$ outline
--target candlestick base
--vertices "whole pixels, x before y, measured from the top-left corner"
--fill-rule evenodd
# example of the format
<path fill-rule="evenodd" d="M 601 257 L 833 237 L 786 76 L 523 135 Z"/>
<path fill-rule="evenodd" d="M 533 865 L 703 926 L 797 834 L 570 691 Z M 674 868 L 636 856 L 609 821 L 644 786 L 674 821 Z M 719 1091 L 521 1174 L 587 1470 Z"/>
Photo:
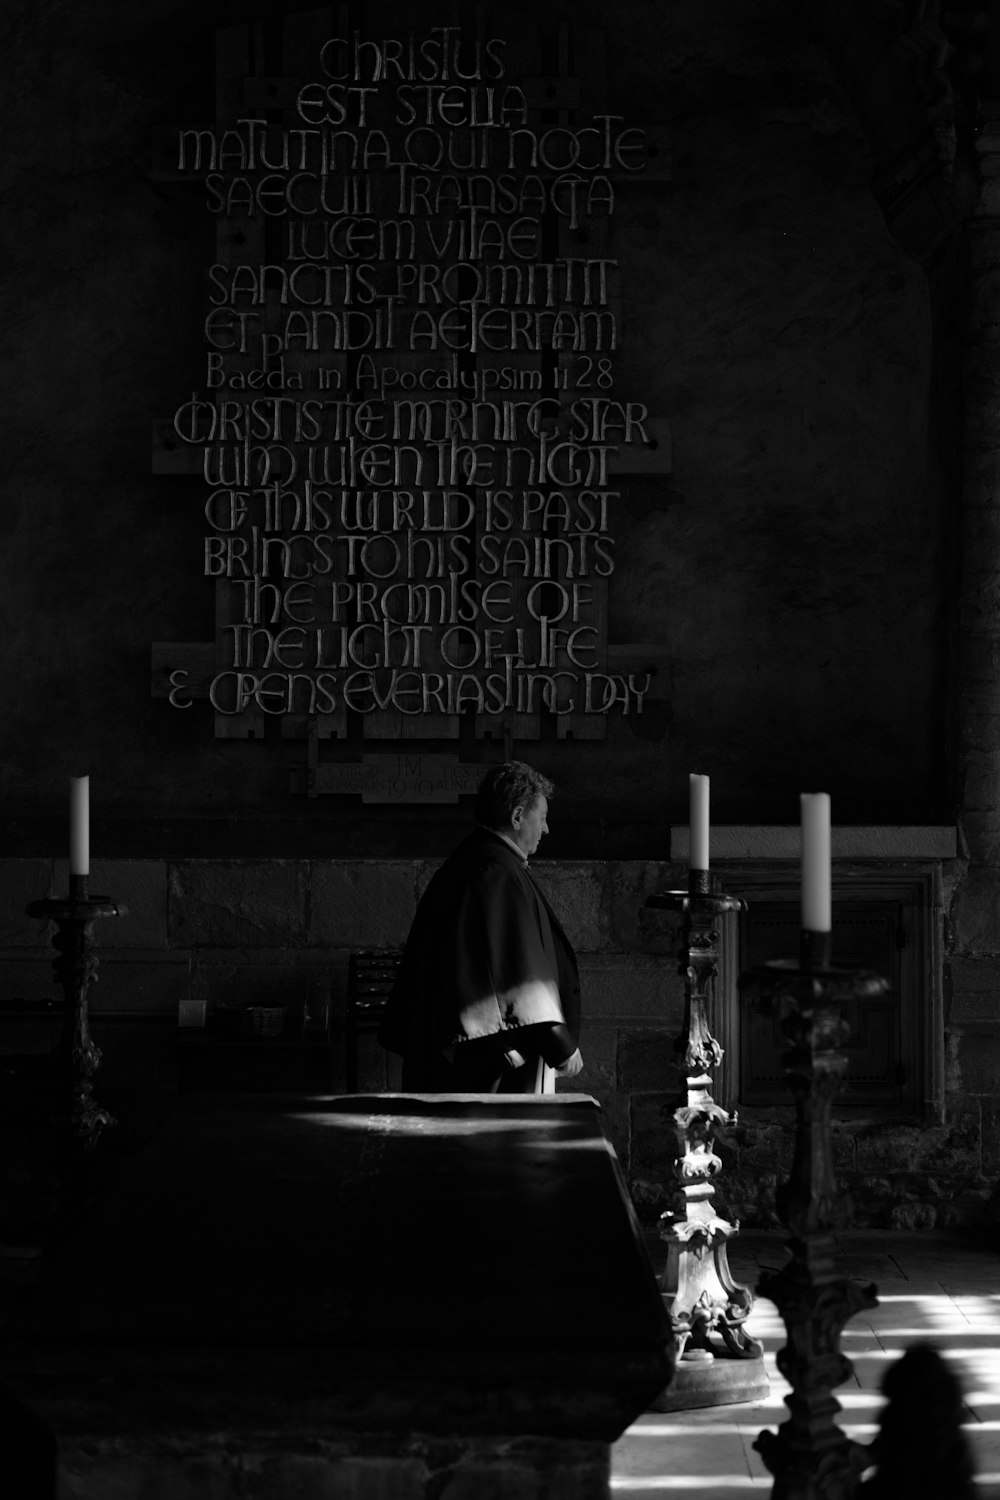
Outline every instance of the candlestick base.
<path fill-rule="evenodd" d="M 93 923 L 100 918 L 127 914 L 127 908 L 105 896 L 89 896 L 87 876 L 71 876 L 68 897 L 33 901 L 26 907 L 27 915 L 57 924 L 52 941 L 59 955 L 53 962 L 53 973 L 65 996 L 63 1031 L 55 1052 L 56 1067 L 61 1079 L 62 1102 L 60 1112 L 71 1157 L 86 1156 L 93 1151 L 104 1129 L 117 1123 L 112 1115 L 93 1101 L 91 1081 L 101 1062 L 101 1053 L 89 1033 L 88 988 L 97 980 L 98 961 L 93 952 Z"/>
<path fill-rule="evenodd" d="M 711 1093 L 712 1073 L 723 1057 L 722 1049 L 709 1030 L 709 1013 L 718 967 L 721 915 L 746 908 L 742 899 L 722 892 L 719 880 L 708 871 L 692 869 L 687 890 L 661 892 L 648 899 L 647 907 L 680 911 L 685 919 L 679 971 L 685 977 L 685 1019 L 674 1047 L 683 1060 L 686 1082 L 684 1101 L 673 1113 L 677 1145 L 673 1169 L 673 1207 L 660 1217 L 660 1236 L 667 1246 L 667 1262 L 659 1283 L 671 1323 L 677 1360 L 674 1378 L 650 1408 L 659 1411 L 679 1410 L 762 1398 L 769 1389 L 761 1345 L 744 1327 L 754 1303 L 752 1291 L 734 1280 L 728 1264 L 728 1243 L 738 1235 L 739 1227 L 716 1216 L 712 1203 L 721 1162 L 713 1148 L 718 1129 L 736 1124 L 736 1117 L 714 1102 Z"/>
<path fill-rule="evenodd" d="M 670 1382 L 652 1401 L 647 1409 L 656 1412 L 675 1412 L 748 1402 L 757 1402 L 766 1398 L 770 1390 L 763 1350 L 762 1345 L 754 1355 L 735 1358 L 720 1357 L 717 1353 L 692 1350 L 679 1358 Z"/>

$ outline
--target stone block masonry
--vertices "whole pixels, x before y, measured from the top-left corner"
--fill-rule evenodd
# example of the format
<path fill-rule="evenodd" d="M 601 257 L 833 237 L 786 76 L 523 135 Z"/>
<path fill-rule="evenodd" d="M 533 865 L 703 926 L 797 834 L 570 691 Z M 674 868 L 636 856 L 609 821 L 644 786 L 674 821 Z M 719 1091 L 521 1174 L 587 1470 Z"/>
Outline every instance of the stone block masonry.
<path fill-rule="evenodd" d="M 61 1442 L 62 1472 L 68 1494 L 86 1500 L 141 1491 L 146 1500 L 176 1500 L 179 1495 L 196 1494 L 203 1500 L 229 1500 L 236 1492 L 250 1500 L 270 1500 L 279 1495 L 318 1500 L 434 1500 L 446 1485 L 451 1500 L 534 1500 L 607 1500 L 609 1463 L 605 1444 L 540 1438 L 495 1439 L 466 1436 L 438 1440 L 415 1438 L 408 1443 L 377 1442 L 352 1435 L 322 1439 L 276 1432 L 259 1434 L 253 1445 L 233 1434 L 193 1434 L 174 1438 L 92 1439 Z"/>
<path fill-rule="evenodd" d="M 330 999 L 333 1087 L 343 1087 L 345 1008 L 349 954 L 359 948 L 400 948 L 418 901 L 439 861 L 435 859 L 118 859 L 94 864 L 91 887 L 127 904 L 128 916 L 103 922 L 97 930 L 99 977 L 91 992 L 91 1012 L 148 1025 L 151 1048 L 172 1047 L 176 1036 L 163 1023 L 176 1020 L 185 1001 L 195 1016 L 226 1005 L 255 1003 L 288 1007 L 292 1023 L 317 1001 Z M 684 988 L 676 967 L 680 925 L 673 915 L 644 908 L 653 891 L 682 887 L 687 868 L 663 860 L 539 860 L 533 865 L 578 952 L 585 998 L 581 1043 L 586 1069 L 571 1087 L 599 1099 L 640 1215 L 651 1221 L 667 1206 L 669 1166 L 675 1148 L 672 1115 L 682 1091 L 673 1048 L 683 1020 Z M 964 948 L 945 961 L 946 1008 L 941 1046 L 947 1061 L 943 1107 L 925 1119 L 855 1109 L 836 1111 L 834 1149 L 839 1181 L 852 1195 L 856 1227 L 969 1227 L 1000 1219 L 996 1182 L 1000 1163 L 1000 1053 L 995 1033 L 1000 1011 L 1000 957 Z M 718 1143 L 724 1167 L 716 1188 L 719 1210 L 749 1227 L 775 1227 L 774 1191 L 789 1167 L 794 1112 L 790 1104 L 748 1108 L 716 1091 L 717 1101 L 739 1117 Z M 0 862 L 0 995 L 5 1003 L 55 999 L 50 934 L 23 914 L 27 902 L 66 888 L 65 861 L 27 858 Z M 371 1037 L 361 1037 L 357 1088 L 381 1092 L 398 1086 L 398 1060 L 388 1059 Z M 143 1055 L 142 1079 L 175 1077 L 174 1059 Z M 24 1014 L 0 1031 L 0 1046 L 9 1051 L 25 1047 Z M 115 1087 L 123 1085 L 120 1063 L 113 1065 Z"/>

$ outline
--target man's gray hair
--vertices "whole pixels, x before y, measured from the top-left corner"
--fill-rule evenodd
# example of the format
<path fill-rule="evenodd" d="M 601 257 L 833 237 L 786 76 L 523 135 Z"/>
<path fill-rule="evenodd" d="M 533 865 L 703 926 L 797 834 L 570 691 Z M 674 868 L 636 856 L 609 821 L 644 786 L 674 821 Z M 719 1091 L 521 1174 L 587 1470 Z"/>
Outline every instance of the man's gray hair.
<path fill-rule="evenodd" d="M 509 827 L 515 808 L 529 806 L 540 796 L 551 797 L 554 791 L 553 782 L 524 762 L 510 761 L 490 769 L 479 786 L 474 809 L 477 823 L 492 829 Z"/>

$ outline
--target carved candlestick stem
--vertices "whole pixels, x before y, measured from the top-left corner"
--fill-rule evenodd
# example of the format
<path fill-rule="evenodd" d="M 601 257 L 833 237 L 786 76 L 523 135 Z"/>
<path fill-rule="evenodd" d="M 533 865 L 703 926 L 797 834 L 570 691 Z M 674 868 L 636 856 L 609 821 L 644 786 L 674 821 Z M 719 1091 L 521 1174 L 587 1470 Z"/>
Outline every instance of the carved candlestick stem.
<path fill-rule="evenodd" d="M 58 1049 L 65 1115 L 71 1151 L 85 1155 L 91 1153 L 105 1127 L 116 1123 L 112 1115 L 96 1105 L 92 1097 L 92 1079 L 101 1062 L 101 1053 L 90 1035 L 88 996 L 90 985 L 97 981 L 98 961 L 94 954 L 93 928 L 97 918 L 127 914 L 128 909 L 104 896 L 89 896 L 87 875 L 70 875 L 69 897 L 34 901 L 27 906 L 27 915 L 55 923 L 57 929 L 52 941 L 59 955 L 53 962 L 53 973 L 63 992 L 65 1002 L 63 1027 Z"/>
<path fill-rule="evenodd" d="M 762 1361 L 762 1347 L 743 1327 L 754 1303 L 751 1290 L 734 1281 L 728 1263 L 727 1242 L 738 1233 L 739 1225 L 720 1218 L 714 1208 L 715 1180 L 722 1164 L 713 1147 L 718 1130 L 736 1119 L 712 1099 L 712 1075 L 724 1055 L 710 1028 L 710 1014 L 718 972 L 721 916 L 744 908 L 742 899 L 724 893 L 708 871 L 691 870 L 688 891 L 665 892 L 651 898 L 648 906 L 680 910 L 685 920 L 679 970 L 685 980 L 684 1028 L 674 1044 L 685 1072 L 684 1100 L 673 1114 L 677 1142 L 672 1207 L 661 1216 L 661 1237 L 667 1244 L 667 1262 L 659 1283 L 672 1324 L 678 1361 L 675 1378 L 654 1404 L 655 1410 L 673 1410 L 760 1398 L 769 1388 Z"/>
<path fill-rule="evenodd" d="M 851 1212 L 849 1197 L 837 1187 L 832 1154 L 831 1111 L 848 1062 L 838 1049 L 849 1031 L 842 1012 L 848 1001 L 881 993 L 889 986 L 882 976 L 832 962 L 830 932 L 806 932 L 798 960 L 775 959 L 751 971 L 740 980 L 744 991 L 793 1004 L 781 1027 L 790 1044 L 782 1063 L 794 1097 L 796 1116 L 793 1160 L 789 1179 L 776 1192 L 776 1210 L 790 1233 L 790 1260 L 781 1270 L 762 1274 L 757 1290 L 777 1305 L 789 1338 L 776 1363 L 792 1388 L 785 1401 L 791 1415 L 776 1433 L 762 1431 L 755 1445 L 774 1477 L 773 1500 L 847 1500 L 856 1494 L 861 1472 L 872 1462 L 869 1449 L 848 1439 L 834 1419 L 841 1407 L 832 1390 L 850 1377 L 853 1367 L 839 1347 L 842 1328 L 856 1312 L 877 1305 L 875 1288 L 836 1274 L 834 1267 L 834 1232 L 848 1224 Z"/>

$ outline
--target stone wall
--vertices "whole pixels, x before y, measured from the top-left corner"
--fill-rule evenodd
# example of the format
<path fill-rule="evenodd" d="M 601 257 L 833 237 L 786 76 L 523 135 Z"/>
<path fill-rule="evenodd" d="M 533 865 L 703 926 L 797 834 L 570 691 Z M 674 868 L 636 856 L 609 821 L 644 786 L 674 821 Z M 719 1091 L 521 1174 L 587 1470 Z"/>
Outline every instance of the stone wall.
<path fill-rule="evenodd" d="M 307 1003 L 331 996 L 332 1088 L 344 1088 L 344 1009 L 349 952 L 360 947 L 399 947 L 436 860 L 237 860 L 95 861 L 90 888 L 127 904 L 128 916 L 98 923 L 99 981 L 90 994 L 94 1027 L 107 1055 L 96 1088 L 176 1089 L 177 1018 L 184 1009 L 243 1003 L 285 1004 L 293 1032 Z M 674 1146 L 670 1116 L 680 1089 L 673 1044 L 683 1020 L 683 984 L 677 973 L 678 919 L 644 909 L 651 893 L 684 885 L 685 865 L 663 861 L 538 861 L 534 865 L 579 952 L 584 993 L 583 1072 L 571 1086 L 599 1099 L 640 1216 L 652 1221 L 669 1202 L 669 1167 Z M 833 1138 L 839 1178 L 855 1200 L 855 1225 L 890 1228 L 973 1226 L 1000 1218 L 996 1179 L 1000 1142 L 996 1022 L 1000 979 L 994 959 L 957 956 L 947 961 L 944 1033 L 931 1041 L 945 1053 L 944 1098 L 920 1118 L 839 1110 Z M 775 1226 L 774 1190 L 791 1165 L 792 1106 L 745 1109 L 720 1094 L 719 1101 L 740 1115 L 720 1148 L 724 1166 L 716 1198 L 721 1211 L 749 1226 Z M 53 998 L 48 932 L 23 914 L 28 901 L 66 889 L 66 866 L 59 861 L 13 860 L 0 865 L 0 1002 Z M 358 1081 L 361 1091 L 398 1087 L 398 1073 L 372 1039 L 361 1038 Z M 726 888 L 739 890 L 739 870 L 732 870 Z"/>
<path fill-rule="evenodd" d="M 600 1500 L 609 1493 L 607 1444 L 539 1437 L 493 1438 L 486 1436 L 447 1438 L 415 1436 L 407 1443 L 337 1432 L 316 1437 L 267 1432 L 238 1447 L 226 1434 L 159 1435 L 148 1439 L 102 1438 L 60 1442 L 61 1474 L 74 1500 L 102 1500 L 111 1493 L 140 1493 L 148 1500 L 174 1500 L 177 1495 L 196 1493 L 205 1500 L 230 1500 L 234 1494 L 257 1500 L 281 1494 L 316 1500 L 335 1494 L 354 1500 L 377 1496 L 393 1500 L 431 1500 L 442 1493 L 442 1483 L 454 1500 L 472 1500 L 487 1495 L 493 1500 L 513 1500 L 540 1493 L 540 1477 L 555 1473 L 554 1487 L 544 1489 L 558 1500 Z"/>
<path fill-rule="evenodd" d="M 513 0 L 490 15 L 512 40 L 539 35 L 553 57 L 563 16 L 606 62 L 608 110 L 670 142 L 668 171 L 621 189 L 606 251 L 621 267 L 621 359 L 616 394 L 671 426 L 672 473 L 629 477 L 611 510 L 617 560 L 608 596 L 608 642 L 659 665 L 643 714 L 613 715 L 605 740 L 565 738 L 556 722 L 515 751 L 545 765 L 575 823 L 590 823 L 586 846 L 550 845 L 560 856 L 657 857 L 648 827 L 684 816 L 689 769 L 710 771 L 718 816 L 746 822 L 794 817 L 794 792 L 809 784 L 831 791 L 838 821 L 950 817 L 952 799 L 941 775 L 950 513 L 937 450 L 956 382 L 932 378 L 933 311 L 925 272 L 892 238 L 872 189 L 873 155 L 835 68 L 785 0 L 629 0 L 613 9 L 592 0 L 557 9 Z M 275 720 L 262 739 L 218 738 L 205 700 L 182 712 L 152 695 L 151 644 L 205 641 L 215 634 L 214 584 L 204 576 L 205 494 L 188 476 L 152 473 L 151 434 L 203 380 L 206 271 L 215 258 L 214 223 L 201 191 L 161 176 L 153 142 L 214 119 L 215 28 L 233 8 L 165 0 L 153 7 L 108 0 L 69 7 L 49 1 L 31 6 L 0 62 L 7 174 L 0 293 L 12 310 L 1 355 L 11 432 L 1 480 L 8 626 L 0 634 L 6 749 L 0 761 L 0 824 L 7 853 L 59 852 L 69 776 L 91 769 L 94 818 L 116 823 L 101 852 L 166 858 L 182 821 L 182 854 L 218 837 L 238 856 L 315 853 L 305 822 L 319 829 L 328 851 L 421 856 L 450 809 L 374 807 L 344 796 L 300 797 L 289 788 L 307 749 Z M 392 37 L 420 24 L 428 8 L 371 2 L 351 22 Z M 363 749 L 397 750 L 400 740 L 366 741 L 352 727 L 350 743 L 323 743 L 323 763 L 358 763 Z M 416 741 L 481 764 L 500 755 L 464 725 L 461 742 Z M 267 6 L 269 24 L 299 6 Z"/>
<path fill-rule="evenodd" d="M 903 42 L 881 12 L 869 26 L 843 8 L 768 0 L 629 0 L 615 9 L 583 0 L 568 9 L 580 37 L 601 31 L 609 110 L 671 141 L 667 171 L 623 190 L 607 252 L 621 263 L 622 395 L 671 425 L 672 473 L 630 477 L 615 504 L 616 572 L 608 603 L 608 640 L 622 650 L 649 646 L 659 672 L 645 713 L 612 720 L 606 740 L 574 740 L 549 721 L 542 740 L 512 746 L 557 780 L 560 812 L 542 869 L 582 955 L 588 1006 L 583 1086 L 600 1098 L 642 1212 L 663 1206 L 672 1052 L 682 1002 L 670 938 L 638 921 L 645 893 L 684 874 L 658 861 L 686 804 L 688 769 L 711 772 L 714 816 L 747 824 L 793 818 L 801 786 L 829 789 L 836 822 L 962 820 L 970 849 L 953 908 L 946 1012 L 934 1020 L 944 1065 L 931 1122 L 841 1119 L 838 1159 L 864 1223 L 968 1222 L 994 1212 L 992 1180 L 1000 1153 L 1000 804 L 997 797 L 998 341 L 995 113 L 976 125 L 983 213 L 928 270 L 911 252 L 936 241 L 948 198 L 927 161 L 927 47 L 946 57 L 929 24 Z M 203 497 L 184 476 L 152 473 L 149 431 L 201 377 L 205 269 L 213 257 L 214 223 L 199 195 L 155 173 L 153 139 L 214 117 L 215 30 L 225 7 L 44 2 L 33 5 L 0 61 L 7 185 L 0 293 L 13 309 L 3 356 L 10 430 L 2 505 L 8 626 L 0 635 L 6 737 L 0 765 L 0 829 L 11 863 L 0 867 L 0 999 L 51 995 L 47 935 L 23 915 L 25 901 L 64 887 L 67 776 L 91 770 L 96 866 L 92 885 L 128 902 L 130 917 L 101 924 L 102 968 L 93 1003 L 106 1053 L 104 1076 L 169 1090 L 177 1080 L 170 1032 L 182 1008 L 279 998 L 295 1012 L 331 989 L 339 1038 L 350 949 L 399 945 L 429 868 L 464 832 L 464 806 L 365 804 L 353 796 L 300 796 L 306 742 L 270 732 L 262 739 L 216 738 L 204 701 L 181 713 L 151 695 L 150 644 L 210 638 L 216 611 L 202 571 Z M 788 1111 L 746 1112 L 728 1148 L 720 1201 L 764 1224 L 789 1148 Z M 557 12 L 523 0 L 502 7 L 506 34 L 538 33 L 555 56 Z M 356 724 L 347 742 L 322 745 L 322 760 L 357 764 L 364 752 L 406 742 L 367 740 Z M 443 749 L 482 766 L 503 754 L 468 725 Z M 370 0 L 355 19 L 390 37 L 413 8 Z M 364 1052 L 364 1086 L 386 1083 L 381 1053 Z"/>
<path fill-rule="evenodd" d="M 204 1002 L 208 1017 L 219 1005 L 252 1004 L 287 1005 L 291 1029 L 307 1004 L 330 995 L 335 1087 L 344 1087 L 343 1034 L 349 953 L 359 948 L 402 946 L 420 895 L 439 861 L 431 860 L 120 861 L 94 861 L 89 888 L 126 904 L 129 915 L 98 924 L 99 982 L 90 994 L 95 1027 L 112 1014 L 174 1019 L 185 1002 Z M 622 1163 L 629 1161 L 632 1093 L 662 1086 L 662 1063 L 682 1022 L 683 994 L 672 943 L 644 930 L 643 903 L 652 892 L 684 879 L 684 871 L 664 863 L 585 861 L 552 863 L 539 860 L 535 865 L 579 955 L 587 1016 L 582 1046 L 587 1066 L 573 1086 L 600 1099 Z M 6 1000 L 54 997 L 45 927 L 23 915 L 26 902 L 66 888 L 65 863 L 16 859 L 1 866 L 0 994 Z M 359 1039 L 359 1089 L 384 1090 L 395 1082 L 391 1062 L 371 1038 Z M 139 1070 L 144 1078 L 170 1081 L 170 1064 L 145 1062 Z"/>

